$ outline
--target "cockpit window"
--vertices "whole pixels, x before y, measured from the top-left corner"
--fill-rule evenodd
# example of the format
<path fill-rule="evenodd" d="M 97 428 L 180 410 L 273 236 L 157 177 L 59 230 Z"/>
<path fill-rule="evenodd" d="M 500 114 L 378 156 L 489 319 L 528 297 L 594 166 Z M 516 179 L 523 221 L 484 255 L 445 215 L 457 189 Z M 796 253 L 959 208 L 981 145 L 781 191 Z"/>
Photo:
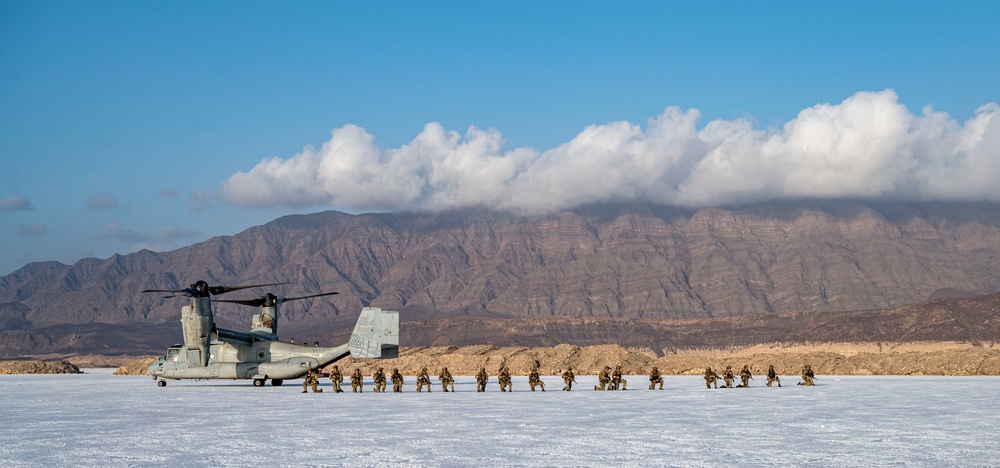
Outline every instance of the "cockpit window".
<path fill-rule="evenodd" d="M 172 348 L 168 349 L 166 354 L 164 357 L 165 361 L 171 361 L 175 362 L 177 361 L 180 349 L 176 348 Z"/>

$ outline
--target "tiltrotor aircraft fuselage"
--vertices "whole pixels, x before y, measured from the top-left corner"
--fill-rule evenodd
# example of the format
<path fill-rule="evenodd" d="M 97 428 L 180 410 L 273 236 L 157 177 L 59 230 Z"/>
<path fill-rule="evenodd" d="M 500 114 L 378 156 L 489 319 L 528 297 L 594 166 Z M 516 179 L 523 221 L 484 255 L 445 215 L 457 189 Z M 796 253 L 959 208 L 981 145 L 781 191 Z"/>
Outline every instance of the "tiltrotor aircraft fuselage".
<path fill-rule="evenodd" d="M 282 385 L 283 380 L 301 378 L 310 369 L 319 369 L 350 354 L 354 358 L 398 358 L 398 312 L 369 308 L 363 309 L 348 343 L 332 347 L 324 347 L 280 342 L 277 335 L 278 304 L 292 300 L 336 294 L 328 293 L 282 299 L 270 293 L 258 299 L 244 300 L 211 300 L 212 296 L 240 289 L 274 285 L 272 284 L 230 287 L 209 285 L 203 281 L 198 281 L 189 288 L 180 290 L 146 290 L 142 292 L 167 292 L 176 294 L 164 297 L 189 296 L 192 304 L 181 307 L 181 315 L 184 343 L 170 347 L 163 356 L 149 366 L 148 370 L 160 387 L 166 385 L 165 379 L 253 379 L 254 386 L 262 386 L 269 378 L 274 386 Z M 229 302 L 260 307 L 260 313 L 253 315 L 251 332 L 245 333 L 215 327 L 212 302 Z"/>

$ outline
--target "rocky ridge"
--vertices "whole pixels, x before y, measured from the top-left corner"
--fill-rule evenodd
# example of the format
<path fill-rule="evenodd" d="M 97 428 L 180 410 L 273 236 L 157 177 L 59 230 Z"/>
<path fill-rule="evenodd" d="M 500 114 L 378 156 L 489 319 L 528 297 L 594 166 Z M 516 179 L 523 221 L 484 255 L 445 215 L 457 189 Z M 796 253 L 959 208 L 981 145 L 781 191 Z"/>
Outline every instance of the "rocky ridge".
<path fill-rule="evenodd" d="M 397 368 L 405 375 L 414 376 L 425 366 L 434 377 L 446 366 L 453 375 L 475 375 L 482 366 L 494 377 L 501 366 L 507 366 L 514 375 L 526 375 L 536 366 L 546 375 L 558 375 L 571 366 L 577 375 L 597 375 L 603 366 L 622 366 L 624 371 L 631 375 L 647 374 L 654 365 L 665 375 L 700 375 L 707 366 L 719 370 L 732 365 L 736 370 L 747 364 L 758 377 L 772 364 L 781 375 L 797 375 L 804 365 L 809 364 L 818 374 L 835 375 L 1000 375 L 1000 348 L 960 348 L 952 346 L 927 343 L 923 350 L 875 352 L 869 351 L 852 351 L 842 344 L 839 352 L 801 349 L 784 351 L 774 348 L 769 352 L 746 351 L 733 353 L 677 354 L 657 358 L 647 353 L 611 345 L 580 347 L 565 345 L 541 348 L 501 347 L 486 345 L 459 347 L 437 347 L 403 348 L 399 358 L 383 360 L 355 360 L 347 358 L 336 363 L 346 374 L 359 367 L 368 380 L 378 366 L 388 370 Z M 148 375 L 146 369 L 156 358 L 133 359 L 119 367 L 114 375 Z M 332 365 L 323 370 L 328 373 Z"/>
<path fill-rule="evenodd" d="M 0 361 L 0 374 L 76 374 L 81 373 L 80 368 L 73 364 L 67 361 L 49 361 L 27 360 L 15 360 L 11 361 Z"/>

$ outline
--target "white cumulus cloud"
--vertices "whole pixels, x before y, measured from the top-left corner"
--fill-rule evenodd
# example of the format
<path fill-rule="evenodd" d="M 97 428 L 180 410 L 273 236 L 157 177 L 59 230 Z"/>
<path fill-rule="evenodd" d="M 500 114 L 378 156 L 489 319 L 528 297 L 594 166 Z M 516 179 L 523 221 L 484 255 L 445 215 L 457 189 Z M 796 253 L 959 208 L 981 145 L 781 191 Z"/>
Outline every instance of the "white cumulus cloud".
<path fill-rule="evenodd" d="M 643 126 L 624 121 L 589 126 L 570 141 L 545 151 L 528 148 L 505 149 L 505 141 L 499 131 L 470 128 L 464 135 L 430 122 L 410 143 L 394 149 L 380 148 L 371 134 L 353 124 L 336 129 L 320 149 L 308 148 L 289 158 L 267 158 L 248 171 L 236 173 L 221 185 L 222 197 L 232 203 L 251 206 L 306 206 L 323 204 L 371 210 L 439 210 L 475 206 L 531 211 L 565 209 L 589 203 L 639 201 L 695 207 L 786 198 L 828 198 L 855 197 L 912 200 L 1000 200 L 1000 106 L 994 103 L 983 105 L 970 120 L 960 124 L 948 115 L 925 107 L 921 116 L 910 112 L 890 89 L 882 92 L 860 92 L 837 104 L 820 104 L 804 110 L 781 128 L 758 129 L 747 119 L 710 121 L 699 129 L 700 112 L 670 107 Z"/>

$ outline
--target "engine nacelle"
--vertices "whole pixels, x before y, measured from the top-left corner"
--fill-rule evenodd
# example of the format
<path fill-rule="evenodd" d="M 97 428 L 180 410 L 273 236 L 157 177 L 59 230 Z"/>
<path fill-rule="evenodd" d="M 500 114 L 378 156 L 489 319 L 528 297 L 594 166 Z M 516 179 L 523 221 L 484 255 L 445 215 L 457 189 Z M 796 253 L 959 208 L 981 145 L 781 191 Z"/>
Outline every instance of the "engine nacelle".
<path fill-rule="evenodd" d="M 210 299 L 206 298 L 195 298 L 192 305 L 181 307 L 181 317 L 186 358 L 189 367 L 207 366 L 209 358 L 209 350 L 210 336 L 214 326 L 214 319 Z"/>

